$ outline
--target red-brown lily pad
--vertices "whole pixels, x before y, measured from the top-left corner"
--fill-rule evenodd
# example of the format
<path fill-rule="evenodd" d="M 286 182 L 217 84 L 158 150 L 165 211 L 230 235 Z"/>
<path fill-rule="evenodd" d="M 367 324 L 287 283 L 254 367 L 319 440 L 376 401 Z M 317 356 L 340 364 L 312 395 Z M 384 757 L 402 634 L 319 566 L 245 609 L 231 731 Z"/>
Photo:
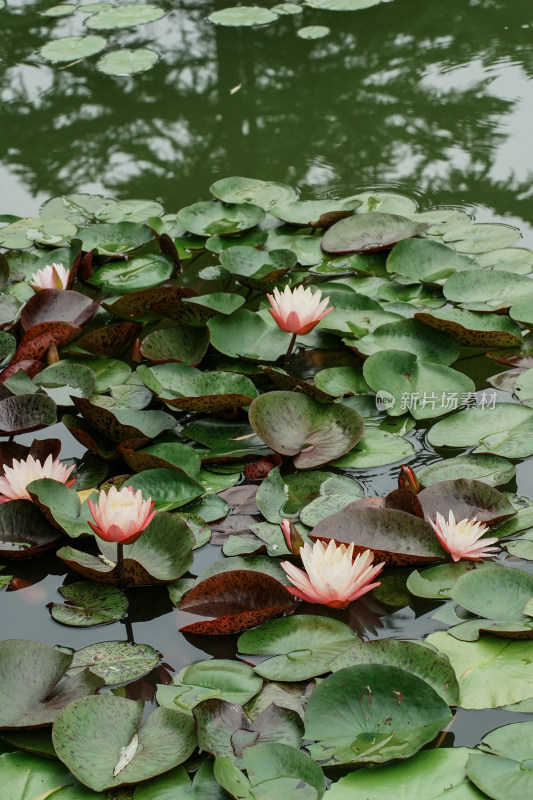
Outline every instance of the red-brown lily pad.
<path fill-rule="evenodd" d="M 113 412 L 105 408 L 93 404 L 85 398 L 73 397 L 73 402 L 78 412 L 95 428 L 114 442 L 123 442 L 134 439 L 151 439 L 166 430 L 176 427 L 176 420 L 168 414 L 162 411 L 142 411 L 127 409 L 117 409 Z"/>
<path fill-rule="evenodd" d="M 138 323 L 125 321 L 114 325 L 110 325 L 92 330 L 80 338 L 76 344 L 84 350 L 96 356 L 105 357 L 120 353 L 133 337 L 139 333 L 143 326 Z"/>
<path fill-rule="evenodd" d="M 86 449 L 106 460 L 109 460 L 117 457 L 117 444 L 109 439 L 102 433 L 88 423 L 81 417 L 69 414 L 64 414 L 61 420 L 76 440 L 80 442 Z M 146 436 L 139 439 L 123 441 L 123 446 L 128 446 L 134 449 L 134 446 L 141 447 L 151 441 Z M 135 446 L 132 442 L 136 442 Z"/>
<path fill-rule="evenodd" d="M 408 489 L 396 489 L 387 494 L 384 500 L 384 508 L 400 510 L 423 519 L 424 519 L 424 511 L 416 493 Z"/>
<path fill-rule="evenodd" d="M 0 442 L 0 474 L 3 474 L 3 466 L 12 466 L 13 460 L 25 460 L 29 454 L 34 458 L 40 460 L 42 464 L 50 454 L 54 460 L 58 458 L 61 448 L 61 440 L 54 438 L 40 440 L 34 439 L 30 447 L 13 442 Z"/>
<path fill-rule="evenodd" d="M 488 351 L 485 355 L 489 358 L 500 363 L 507 364 L 518 368 L 527 369 L 533 367 L 533 340 L 529 337 L 518 347 L 497 349 Z"/>
<path fill-rule="evenodd" d="M 182 632 L 213 635 L 222 635 L 234 633 L 254 627 L 272 618 L 294 610 L 297 605 L 288 589 L 274 578 L 266 574 L 248 570 L 233 570 L 208 577 L 195 586 L 184 596 L 178 616 L 178 627 Z"/>
<path fill-rule="evenodd" d="M 27 301 L 21 313 L 21 325 L 26 331 L 35 325 L 46 322 L 67 322 L 82 328 L 94 315 L 98 308 L 100 301 L 95 301 L 77 291 L 57 289 L 45 289 L 37 293 Z"/>
<path fill-rule="evenodd" d="M 384 561 L 387 566 L 408 566 L 443 560 L 445 555 L 430 524 L 424 520 L 400 510 L 393 509 L 365 507 L 360 505 L 360 501 L 356 501 L 337 513 L 326 517 L 315 526 L 309 535 L 314 540 L 328 540 L 333 539 L 339 544 L 354 544 L 354 552 L 359 553 L 369 549 L 375 554 L 375 562 Z"/>
<path fill-rule="evenodd" d="M 45 322 L 31 327 L 26 333 L 22 339 L 12 359 L 11 364 L 30 359 L 33 360 L 43 360 L 50 346 L 54 345 L 58 350 L 70 342 L 81 332 L 81 328 L 65 322 Z"/>
<path fill-rule="evenodd" d="M 422 505 L 426 519 L 435 520 L 438 512 L 447 520 L 450 511 L 454 513 L 455 520 L 472 519 L 488 524 L 495 524 L 515 514 L 516 511 L 504 494 L 484 482 L 462 478 L 456 480 L 442 481 L 431 485 L 421 491 L 418 495 L 419 500 Z"/>
<path fill-rule="evenodd" d="M 375 251 L 390 248 L 399 241 L 419 235 L 431 226 L 427 223 L 420 223 L 399 215 L 380 212 L 369 212 L 362 214 L 354 215 L 337 222 L 328 229 L 322 239 L 322 248 L 326 253 L 342 254 Z"/>
<path fill-rule="evenodd" d="M 26 359 L 7 366 L 2 372 L 0 376 L 0 382 L 2 383 L 15 374 L 20 370 L 26 373 L 31 378 L 38 374 L 45 365 L 43 361 L 35 359 Z"/>
<path fill-rule="evenodd" d="M 126 294 L 112 304 L 104 303 L 104 307 L 116 316 L 128 320 L 146 321 L 158 319 L 165 315 L 163 305 L 156 309 L 159 304 L 166 304 L 170 307 L 180 304 L 183 299 L 197 294 L 193 289 L 172 285 L 168 286 L 159 286 Z"/>

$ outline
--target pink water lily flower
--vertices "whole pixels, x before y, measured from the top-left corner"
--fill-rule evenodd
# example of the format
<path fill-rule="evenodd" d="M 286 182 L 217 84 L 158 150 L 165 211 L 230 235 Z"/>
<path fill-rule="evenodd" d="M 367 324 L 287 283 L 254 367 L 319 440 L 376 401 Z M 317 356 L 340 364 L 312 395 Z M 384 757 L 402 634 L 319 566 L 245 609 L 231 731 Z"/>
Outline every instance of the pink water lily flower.
<path fill-rule="evenodd" d="M 429 520 L 444 550 L 451 554 L 453 561 L 458 561 L 462 559 L 467 559 L 479 561 L 487 557 L 491 557 L 498 552 L 499 548 L 490 546 L 497 542 L 499 538 L 481 538 L 488 529 L 486 525 L 474 519 L 466 519 L 456 522 L 453 513 L 450 509 L 448 523 L 438 511 L 436 515 L 436 522 Z"/>
<path fill-rule="evenodd" d="M 319 289 L 313 294 L 310 288 L 305 289 L 300 285 L 292 291 L 286 286 L 282 294 L 276 287 L 273 291 L 273 298 L 270 294 L 266 294 L 272 308 L 268 309 L 279 327 L 284 331 L 292 334 L 303 335 L 309 333 L 334 307 L 325 308 L 329 301 L 329 297 L 322 299 Z"/>
<path fill-rule="evenodd" d="M 47 478 L 61 482 L 70 487 L 75 482 L 75 478 L 68 480 L 69 476 L 74 469 L 74 465 L 69 467 L 54 459 L 49 455 L 43 464 L 30 455 L 24 460 L 17 461 L 13 458 L 12 467 L 4 466 L 4 476 L 0 478 L 0 503 L 18 499 L 31 499 L 26 487 L 31 481 Z"/>
<path fill-rule="evenodd" d="M 295 587 L 288 587 L 292 594 L 307 602 L 323 604 L 335 608 L 344 608 L 352 601 L 380 585 L 380 582 L 372 582 L 384 567 L 384 563 L 372 565 L 374 554 L 369 549 L 353 558 L 354 544 L 337 546 L 334 540 L 330 540 L 327 546 L 320 541 L 316 541 L 312 547 L 306 542 L 299 552 L 306 571 L 301 570 L 289 562 L 281 562 L 282 567 Z"/>
<path fill-rule="evenodd" d="M 61 264 L 53 263 L 34 273 L 29 280 L 29 285 L 37 291 L 45 289 L 66 289 L 68 285 L 70 276 L 70 270 L 68 270 Z"/>
<path fill-rule="evenodd" d="M 136 541 L 155 516 L 154 502 L 150 498 L 144 502 L 141 490 L 134 491 L 133 487 L 123 487 L 120 491 L 112 485 L 108 493 L 100 491 L 97 505 L 89 499 L 88 504 L 95 523 L 89 521 L 89 524 L 97 535 L 106 541 L 129 545 Z"/>

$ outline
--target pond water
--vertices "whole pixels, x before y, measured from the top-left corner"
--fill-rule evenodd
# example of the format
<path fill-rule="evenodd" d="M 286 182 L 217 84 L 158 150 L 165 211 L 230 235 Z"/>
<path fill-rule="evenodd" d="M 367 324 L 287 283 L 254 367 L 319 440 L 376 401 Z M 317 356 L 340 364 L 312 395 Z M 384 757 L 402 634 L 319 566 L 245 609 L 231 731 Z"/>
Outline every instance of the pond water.
<path fill-rule="evenodd" d="M 73 15 L 53 19 L 42 14 L 52 3 L 9 0 L 0 11 L 0 213 L 32 217 L 47 198 L 74 192 L 100 193 L 118 199 L 140 198 L 160 201 L 168 213 L 209 197 L 208 187 L 216 180 L 231 175 L 251 176 L 298 186 L 302 198 L 343 198 L 363 189 L 399 192 L 414 198 L 422 209 L 444 205 L 473 213 L 477 222 L 501 222 L 518 227 L 524 236 L 519 247 L 533 247 L 531 112 L 533 105 L 533 9 L 530 0 L 460 0 L 432 3 L 421 0 L 392 0 L 355 13 L 334 13 L 306 6 L 301 15 L 287 15 L 265 28 L 224 28 L 208 22 L 209 13 L 227 7 L 225 2 L 158 2 L 167 14 L 157 21 L 129 29 L 105 32 L 109 46 L 148 47 L 159 53 L 159 61 L 147 72 L 126 77 L 104 75 L 96 69 L 97 56 L 68 65 L 47 63 L 37 52 L 47 41 L 84 32 L 83 2 Z M 206 657 L 234 658 L 237 638 L 182 635 L 176 630 L 176 612 L 165 587 L 130 590 L 128 622 L 86 629 L 60 626 L 51 618 L 45 604 L 60 601 L 57 590 L 72 573 L 51 554 L 34 560 L 11 562 L 8 571 L 29 585 L 2 594 L 2 639 L 20 638 L 78 649 L 94 642 L 126 638 L 151 645 L 163 653 L 163 665 L 126 687 L 124 696 L 145 699 L 147 710 L 155 707 L 155 687 L 186 665 Z M 417 597 L 407 606 L 362 598 L 347 611 L 325 613 L 348 624 L 366 638 L 416 638 L 445 627 L 431 618 L 439 603 Z M 459 710 L 444 744 L 475 746 L 484 734 L 497 726 L 532 718 L 509 710 Z M 385 494 L 396 487 L 398 465 L 353 472 L 369 495 Z M 444 453 L 426 445 L 423 423 L 405 435 L 418 451 L 411 465 L 417 470 Z M 532 458 L 519 463 L 516 477 L 499 489 L 533 499 Z M 45 433 L 63 440 L 62 459 L 81 458 L 85 449 L 59 424 Z M 222 552 L 208 544 L 196 551 L 192 573 L 199 576 Z M 305 25 L 325 25 L 331 30 L 326 37 L 307 42 L 295 34 Z M 532 563 L 504 555 L 499 560 L 533 573 Z M 495 362 L 481 365 L 480 380 L 500 370 Z M 316 369 L 305 363 L 294 368 L 302 377 L 312 377 Z M 501 391 L 497 401 L 514 402 L 510 393 Z M 16 440 L 28 445 L 35 436 L 27 433 Z M 306 613 L 325 614 L 322 607 L 307 607 Z M 461 368 L 473 376 L 478 362 Z M 445 450 L 447 458 L 463 450 Z"/>

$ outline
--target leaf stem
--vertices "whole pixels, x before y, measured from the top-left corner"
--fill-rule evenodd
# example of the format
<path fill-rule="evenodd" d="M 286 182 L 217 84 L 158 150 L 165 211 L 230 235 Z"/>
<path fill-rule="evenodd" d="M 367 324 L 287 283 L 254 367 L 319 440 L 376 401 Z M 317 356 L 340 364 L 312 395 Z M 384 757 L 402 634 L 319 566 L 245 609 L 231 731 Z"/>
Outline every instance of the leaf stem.
<path fill-rule="evenodd" d="M 125 590 L 126 586 L 124 567 L 123 547 L 123 543 L 117 541 L 117 573 L 119 588 L 123 591 Z"/>
<path fill-rule="evenodd" d="M 294 347 L 295 342 L 296 342 L 297 335 L 298 334 L 294 333 L 291 338 L 288 349 L 283 359 L 283 363 L 287 362 L 291 354 Z"/>

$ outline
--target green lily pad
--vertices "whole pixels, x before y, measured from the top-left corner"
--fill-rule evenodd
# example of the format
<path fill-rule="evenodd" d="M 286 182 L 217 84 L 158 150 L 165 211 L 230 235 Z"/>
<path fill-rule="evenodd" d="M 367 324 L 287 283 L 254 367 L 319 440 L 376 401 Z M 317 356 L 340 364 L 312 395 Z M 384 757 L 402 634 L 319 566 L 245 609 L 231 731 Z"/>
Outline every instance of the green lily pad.
<path fill-rule="evenodd" d="M 183 325 L 170 328 L 163 328 L 153 331 L 146 336 L 142 342 L 141 349 L 143 356 L 149 360 L 156 362 L 165 362 L 174 361 L 189 364 L 198 364 L 204 356 L 209 344 L 209 329 Z"/>
<path fill-rule="evenodd" d="M 503 726 L 492 731 L 484 737 L 479 749 L 484 752 L 473 753 L 469 756 L 466 766 L 466 772 L 470 780 L 487 795 L 495 800 L 519 800 L 530 795 L 533 790 L 533 776 L 531 766 L 533 754 L 531 745 L 532 721 Z"/>
<path fill-rule="evenodd" d="M 157 6 L 149 4 L 138 4 L 128 3 L 118 7 L 112 7 L 98 12 L 85 20 L 85 26 L 92 30 L 102 30 L 127 28 L 155 21 L 159 19 L 165 15 L 165 11 Z"/>
<path fill-rule="evenodd" d="M 56 422 L 56 406 L 52 399 L 45 395 L 27 394 L 21 394 L 0 400 L 0 431 L 5 434 L 18 434 L 52 425 Z"/>
<path fill-rule="evenodd" d="M 143 586 L 176 581 L 192 566 L 194 538 L 185 522 L 178 517 L 160 511 L 134 544 L 124 546 L 124 570 L 127 585 Z M 117 548 L 115 544 L 98 539 L 97 543 L 100 550 L 100 556 L 94 556 L 70 547 L 63 547 L 57 552 L 58 556 L 74 570 L 89 579 L 105 583 L 119 584 L 116 566 Z"/>
<path fill-rule="evenodd" d="M 532 271 L 533 265 L 533 251 L 527 249 L 514 247 L 508 248 L 492 250 L 476 255 L 476 262 L 483 268 L 490 268 L 494 270 L 501 270 L 513 272 L 520 274 L 528 274 Z"/>
<path fill-rule="evenodd" d="M 95 792 L 121 785 L 135 783 L 165 772 L 186 760 L 196 746 L 196 739 L 193 719 L 186 714 L 161 708 L 155 710 L 142 725 L 142 703 L 110 695 L 103 695 L 74 701 L 56 717 L 52 733 L 55 749 L 60 759 L 79 780 Z M 113 720 L 113 724 L 103 724 L 104 719 Z"/>
<path fill-rule="evenodd" d="M 100 52 L 106 47 L 107 42 L 102 36 L 90 35 L 88 36 L 71 36 L 53 40 L 42 46 L 39 51 L 40 54 L 44 59 L 53 63 L 64 63 L 74 61 L 91 56 Z"/>
<path fill-rule="evenodd" d="M 159 59 L 159 54 L 155 51 L 149 48 L 138 48 L 132 49 L 124 48 L 119 50 L 113 51 L 101 57 L 97 62 L 96 67 L 98 71 L 108 75 L 123 76 L 134 74 L 147 71 L 153 67 Z"/>
<path fill-rule="evenodd" d="M 344 200 L 295 201 L 269 209 L 273 216 L 289 224 L 301 226 L 324 227 L 339 219 L 351 215 L 362 203 L 358 200 L 349 198 Z M 308 37 L 301 36 L 301 31 L 318 28 L 326 31 L 323 35 L 329 34 L 329 29 L 322 26 L 310 26 L 310 28 L 302 28 L 296 33 L 302 38 L 321 38 L 312 35 Z"/>
<path fill-rule="evenodd" d="M 116 587 L 99 585 L 91 582 L 82 582 L 59 587 L 59 591 L 67 601 L 67 605 L 52 603 L 49 608 L 53 618 L 60 623 L 77 627 L 87 627 L 114 622 L 124 617 L 128 607 L 128 602 L 122 591 Z"/>
<path fill-rule="evenodd" d="M 467 270 L 478 265 L 469 257 L 458 253 L 453 249 L 439 242 L 428 239 L 405 239 L 394 246 L 387 259 L 387 271 L 407 279 L 411 282 L 439 283 L 457 271 Z"/>
<path fill-rule="evenodd" d="M 241 357 L 257 361 L 274 361 L 287 351 L 290 340 L 290 335 L 282 331 L 276 326 L 264 321 L 259 315 L 247 310 L 241 309 L 228 316 L 213 317 L 207 324 L 211 334 L 211 344 L 220 352 L 233 358 Z"/>
<path fill-rule="evenodd" d="M 91 368 L 82 365 L 66 364 L 62 361 L 45 368 L 34 379 L 35 385 L 43 388 L 46 393 L 57 405 L 66 406 L 72 405 L 71 396 L 90 397 L 94 391 L 96 383 L 96 377 Z"/>
<path fill-rule="evenodd" d="M 160 654 L 152 647 L 145 644 L 136 644 L 120 641 L 108 641 L 89 645 L 75 652 L 67 674 L 74 675 L 83 670 L 87 669 L 104 680 L 106 685 L 120 684 L 135 680 L 150 672 L 160 662 Z"/>
<path fill-rule="evenodd" d="M 381 466 L 404 460 L 413 455 L 415 451 L 413 445 L 408 441 L 400 436 L 367 426 L 362 440 L 350 452 L 330 463 L 334 466 L 346 469 L 361 469 Z"/>
<path fill-rule="evenodd" d="M 247 230 L 254 227 L 265 218 L 265 211 L 260 207 L 250 203 L 228 204 L 213 202 L 201 202 L 181 209 L 176 216 L 177 221 L 187 230 L 198 236 L 228 235 Z M 246 13 L 251 11 L 251 7 L 241 7 L 240 11 Z M 278 18 L 273 14 L 274 19 Z"/>
<path fill-rule="evenodd" d="M 451 302 L 458 303 L 464 308 L 481 311 L 510 308 L 515 302 L 521 301 L 527 294 L 533 301 L 533 281 L 526 276 L 504 271 L 469 271 L 456 273 L 447 280 L 443 290 L 446 298 Z"/>
<path fill-rule="evenodd" d="M 42 758 L 34 754 L 17 751 L 15 752 L 5 752 L 0 755 L 0 779 L 5 787 L 9 787 L 9 800 L 28 800 L 28 798 L 45 798 L 56 795 L 59 800 L 89 800 L 88 791 L 78 783 L 64 765 L 51 758 Z M 71 790 L 77 794 L 67 794 Z"/>
<path fill-rule="evenodd" d="M 514 320 L 530 327 L 533 326 L 533 317 L 532 304 L 530 299 L 527 298 L 514 303 L 509 312 L 509 316 Z"/>
<path fill-rule="evenodd" d="M 419 223 L 399 215 L 380 212 L 370 212 L 349 217 L 336 223 L 327 230 L 322 239 L 322 247 L 325 252 L 337 254 L 373 251 L 389 248 L 401 240 L 416 236 L 423 232 L 430 226 L 426 223 Z"/>
<path fill-rule="evenodd" d="M 397 667 L 374 663 L 347 667 L 326 678 L 314 691 L 307 704 L 305 714 L 305 738 L 316 741 L 307 747 L 313 758 L 327 764 L 382 763 L 395 758 L 408 758 L 433 738 L 452 718 L 447 704 L 428 683 L 417 676 Z"/>
<path fill-rule="evenodd" d="M 184 505 L 201 496 L 204 492 L 203 486 L 183 472 L 178 472 L 171 469 L 157 468 L 145 470 L 132 477 L 123 486 L 130 486 L 136 491 L 140 489 L 145 500 L 152 499 L 155 503 L 155 508 L 162 511 L 168 511 Z"/>
<path fill-rule="evenodd" d="M 68 16 L 76 11 L 77 7 L 76 5 L 65 3 L 61 5 L 52 6 L 40 13 L 44 16 L 55 18 L 64 16 Z"/>
<path fill-rule="evenodd" d="M 319 371 L 314 378 L 315 386 L 321 390 L 335 397 L 354 394 L 363 394 L 370 393 L 370 388 L 364 379 L 361 368 L 351 367 L 333 367 Z"/>
<path fill-rule="evenodd" d="M 210 698 L 195 706 L 193 713 L 197 723 L 198 744 L 201 749 L 215 756 L 227 756 L 238 766 L 244 766 L 243 754 L 245 749 L 257 743 L 270 742 L 282 743 L 298 749 L 301 741 L 303 730 L 303 724 L 297 712 L 273 704 L 258 715 L 251 723 L 241 707 L 217 698 Z"/>
<path fill-rule="evenodd" d="M 74 398 L 74 404 L 76 408 L 90 424 L 114 441 L 121 442 L 130 439 L 154 438 L 166 430 L 172 430 L 176 425 L 176 420 L 171 415 L 158 410 L 150 411 L 142 411 L 118 408 L 111 411 L 91 403 L 84 398 Z"/>
<path fill-rule="evenodd" d="M 352 343 L 354 348 L 363 355 L 368 356 L 380 351 L 401 350 L 414 354 L 423 362 L 433 362 L 447 366 L 451 364 L 458 358 L 460 351 L 459 345 L 447 334 L 428 329 L 428 327 L 415 319 L 403 319 L 398 321 L 382 325 L 373 333 L 367 335 Z"/>
<path fill-rule="evenodd" d="M 333 292 L 329 293 L 333 309 L 319 324 L 319 329 L 330 331 L 339 334 L 356 334 L 359 338 L 388 323 L 393 323 L 401 318 L 398 315 L 385 311 L 378 301 L 361 294 L 350 292 Z"/>
<path fill-rule="evenodd" d="M 190 710 L 205 699 L 216 698 L 231 703 L 244 705 L 262 689 L 263 681 L 248 665 L 241 662 L 222 659 L 217 659 L 210 661 L 201 661 L 182 670 L 170 685 L 158 687 L 157 699 L 159 704 L 169 708 Z"/>
<path fill-rule="evenodd" d="M 154 217 L 158 217 L 164 213 L 162 205 L 156 201 L 150 200 L 125 200 L 115 202 L 107 201 L 99 208 L 94 212 L 97 220 L 101 222 L 118 222 L 122 221 L 139 222 L 146 222 Z M 138 54 L 140 50 L 134 51 Z"/>
<path fill-rule="evenodd" d="M 99 287 L 104 292 L 116 292 L 123 293 L 143 290 L 157 286 L 171 277 L 174 267 L 172 260 L 166 256 L 154 254 L 149 256 L 134 258 L 124 264 L 120 262 L 112 262 L 97 269 L 93 274 L 90 280 L 91 284 Z"/>
<path fill-rule="evenodd" d="M 459 456 L 455 458 L 442 460 L 434 463 L 417 471 L 417 476 L 423 486 L 428 486 L 443 481 L 465 478 L 481 481 L 491 486 L 498 486 L 512 480 L 516 472 L 514 465 L 504 458 L 498 456 L 479 454 L 471 454 L 463 456 Z"/>
<path fill-rule="evenodd" d="M 472 562 L 464 561 L 456 562 L 438 565 L 434 567 L 430 567 L 420 572 L 414 569 L 410 574 L 406 583 L 407 588 L 410 593 L 416 596 L 438 600 L 443 599 L 449 599 L 450 595 L 450 589 L 458 579 L 468 571 L 472 569 Z M 478 569 L 485 568 L 487 565 L 483 563 L 478 563 L 475 568 Z"/>
<path fill-rule="evenodd" d="M 310 40 L 326 37 L 330 32 L 330 28 L 323 26 L 315 25 L 313 26 L 307 26 L 302 28 L 298 30 L 296 35 L 300 38 Z"/>
<path fill-rule="evenodd" d="M 153 233 L 147 225 L 127 221 L 115 223 L 104 223 L 90 226 L 79 232 L 79 238 L 82 243 L 83 250 L 88 252 L 94 250 L 103 255 L 112 255 L 130 253 L 153 239 Z"/>
<path fill-rule="evenodd" d="M 208 16 L 208 20 L 216 25 L 232 27 L 245 27 L 268 24 L 277 20 L 278 16 L 273 12 L 266 8 L 258 6 L 238 6 L 228 8 L 213 12 Z"/>
<path fill-rule="evenodd" d="M 169 800 L 173 798 L 177 800 L 227 800 L 227 794 L 219 784 L 214 780 L 212 763 L 209 759 L 201 762 L 200 766 L 195 773 L 191 784 L 186 768 L 180 766 L 173 769 L 160 776 L 139 784 L 135 788 L 136 800 Z"/>
<path fill-rule="evenodd" d="M 449 705 L 457 705 L 459 698 L 459 689 L 455 674 L 447 658 L 442 656 L 414 641 L 400 641 L 392 639 L 387 640 L 358 643 L 333 658 L 329 664 L 330 670 L 334 672 L 356 664 L 384 664 L 406 670 L 430 684 L 437 693 Z"/>
<path fill-rule="evenodd" d="M 197 482 L 200 482 L 201 459 L 199 454 L 189 446 L 178 442 L 163 442 L 138 450 L 132 450 L 121 448 L 121 454 L 128 466 L 136 472 L 160 468 L 177 470 L 184 473 Z"/>
<path fill-rule="evenodd" d="M 428 644 L 435 647 L 449 658 L 458 680 L 460 689 L 460 706 L 467 709 L 487 709 L 516 703 L 533 697 L 533 641 L 526 641 L 505 639 L 493 636 L 483 636 L 477 641 L 469 642 L 458 640 L 448 633 L 440 631 L 429 635 L 426 640 Z"/>
<path fill-rule="evenodd" d="M 248 778 L 238 768 L 228 756 L 219 756 L 215 759 L 214 774 L 219 784 L 233 796 L 242 800 L 253 800 L 260 797 L 269 800 L 282 797 L 286 800 L 321 800 L 325 791 L 325 780 L 321 769 L 312 758 L 290 746 L 282 743 L 268 742 L 246 747 L 243 752 L 243 758 Z"/>
<path fill-rule="evenodd" d="M 387 565 L 400 566 L 413 565 L 441 560 L 444 554 L 429 523 L 404 511 L 386 508 L 375 508 L 359 505 L 357 500 L 342 511 L 327 517 L 316 525 L 310 533 L 310 538 L 325 540 L 333 539 L 339 544 L 354 544 L 354 552 L 358 553 L 369 549 L 374 552 L 376 562 L 384 561 Z"/>
<path fill-rule="evenodd" d="M 435 447 L 463 447 L 476 446 L 474 453 L 489 453 L 509 458 L 523 458 L 533 454 L 533 409 L 521 405 L 508 403 L 497 403 L 489 408 L 476 407 L 463 410 L 436 423 L 428 432 L 428 441 Z"/>
<path fill-rule="evenodd" d="M 449 404 L 450 398 L 455 401 L 463 395 L 472 396 L 475 390 L 475 384 L 470 378 L 449 367 L 439 363 L 424 362 L 411 353 L 395 350 L 384 350 L 373 354 L 363 364 L 363 375 L 368 384 L 376 391 L 380 398 L 384 392 L 388 400 L 387 413 L 392 416 L 401 416 L 408 410 L 415 419 L 427 419 L 441 416 L 450 410 Z"/>
<path fill-rule="evenodd" d="M 453 227 L 443 235 L 443 241 L 452 243 L 455 249 L 460 252 L 472 254 L 484 253 L 491 250 L 511 247 L 520 237 L 519 230 L 510 226 L 502 224 L 476 224 Z"/>
<path fill-rule="evenodd" d="M 461 747 L 424 750 L 407 760 L 384 765 L 378 771 L 372 767 L 364 767 L 349 774 L 333 784 L 328 794 L 328 800 L 351 800 L 355 797 L 363 797 L 367 800 L 386 800 L 402 792 L 405 798 L 415 797 L 419 800 L 444 800 L 450 796 L 459 800 L 483 800 L 484 796 L 468 780 L 465 769 L 471 750 Z"/>
<path fill-rule="evenodd" d="M 260 396 L 253 401 L 249 410 L 249 420 L 256 434 L 273 450 L 282 454 L 294 456 L 294 465 L 299 469 L 309 469 L 328 462 L 345 454 L 362 438 L 365 423 L 357 412 L 344 406 L 320 404 L 305 395 L 299 395 L 288 392 L 270 392 Z"/>
<path fill-rule="evenodd" d="M 253 398 L 258 397 L 258 392 L 253 383 L 245 376 L 228 372 L 205 372 L 192 375 L 182 375 L 181 379 L 173 381 L 171 396 L 167 397 L 163 391 L 163 399 L 169 405 L 183 410 L 196 412 L 209 411 L 215 412 L 249 405 Z"/>
<path fill-rule="evenodd" d="M 460 624 L 450 630 L 451 635 L 457 638 L 471 641 L 479 638 L 480 632 L 487 632 L 511 638 L 533 638 L 533 620 L 523 615 L 524 607 L 533 594 L 533 576 L 522 570 L 492 564 L 481 570 L 469 570 L 454 583 L 449 592 L 451 598 L 463 608 L 479 618 Z"/>
<path fill-rule="evenodd" d="M 514 392 L 521 402 L 523 404 L 530 407 L 533 407 L 533 368 L 524 371 L 516 380 L 514 384 Z"/>
<path fill-rule="evenodd" d="M 42 727 L 51 724 L 60 710 L 76 698 L 95 693 L 103 684 L 102 680 L 84 669 L 79 675 L 69 678 L 63 678 L 72 661 L 72 654 L 63 653 L 52 647 L 36 642 L 12 639 L 0 642 L 0 728 Z"/>
<path fill-rule="evenodd" d="M 522 335 L 520 327 L 505 315 L 470 312 L 464 309 L 454 308 L 447 308 L 437 310 L 417 312 L 415 318 L 426 325 L 451 335 L 459 345 L 474 347 L 507 347 L 518 346 L 522 341 Z"/>
<path fill-rule="evenodd" d="M 211 193 L 218 199 L 228 204 L 239 203 L 252 203 L 262 208 L 266 211 L 274 207 L 296 200 L 297 194 L 293 188 L 285 184 L 271 181 L 266 181 L 240 177 L 231 177 L 218 180 L 210 186 Z M 300 7 L 294 6 L 300 13 Z"/>
<path fill-rule="evenodd" d="M 270 621 L 251 631 L 247 631 L 239 637 L 238 644 L 239 652 L 248 655 L 274 656 L 263 661 L 254 667 L 256 673 L 267 679 L 275 681 L 294 681 L 305 680 L 330 671 L 329 663 L 335 656 L 353 646 L 358 640 L 356 634 L 346 625 L 336 620 L 317 616 L 298 615 Z"/>

